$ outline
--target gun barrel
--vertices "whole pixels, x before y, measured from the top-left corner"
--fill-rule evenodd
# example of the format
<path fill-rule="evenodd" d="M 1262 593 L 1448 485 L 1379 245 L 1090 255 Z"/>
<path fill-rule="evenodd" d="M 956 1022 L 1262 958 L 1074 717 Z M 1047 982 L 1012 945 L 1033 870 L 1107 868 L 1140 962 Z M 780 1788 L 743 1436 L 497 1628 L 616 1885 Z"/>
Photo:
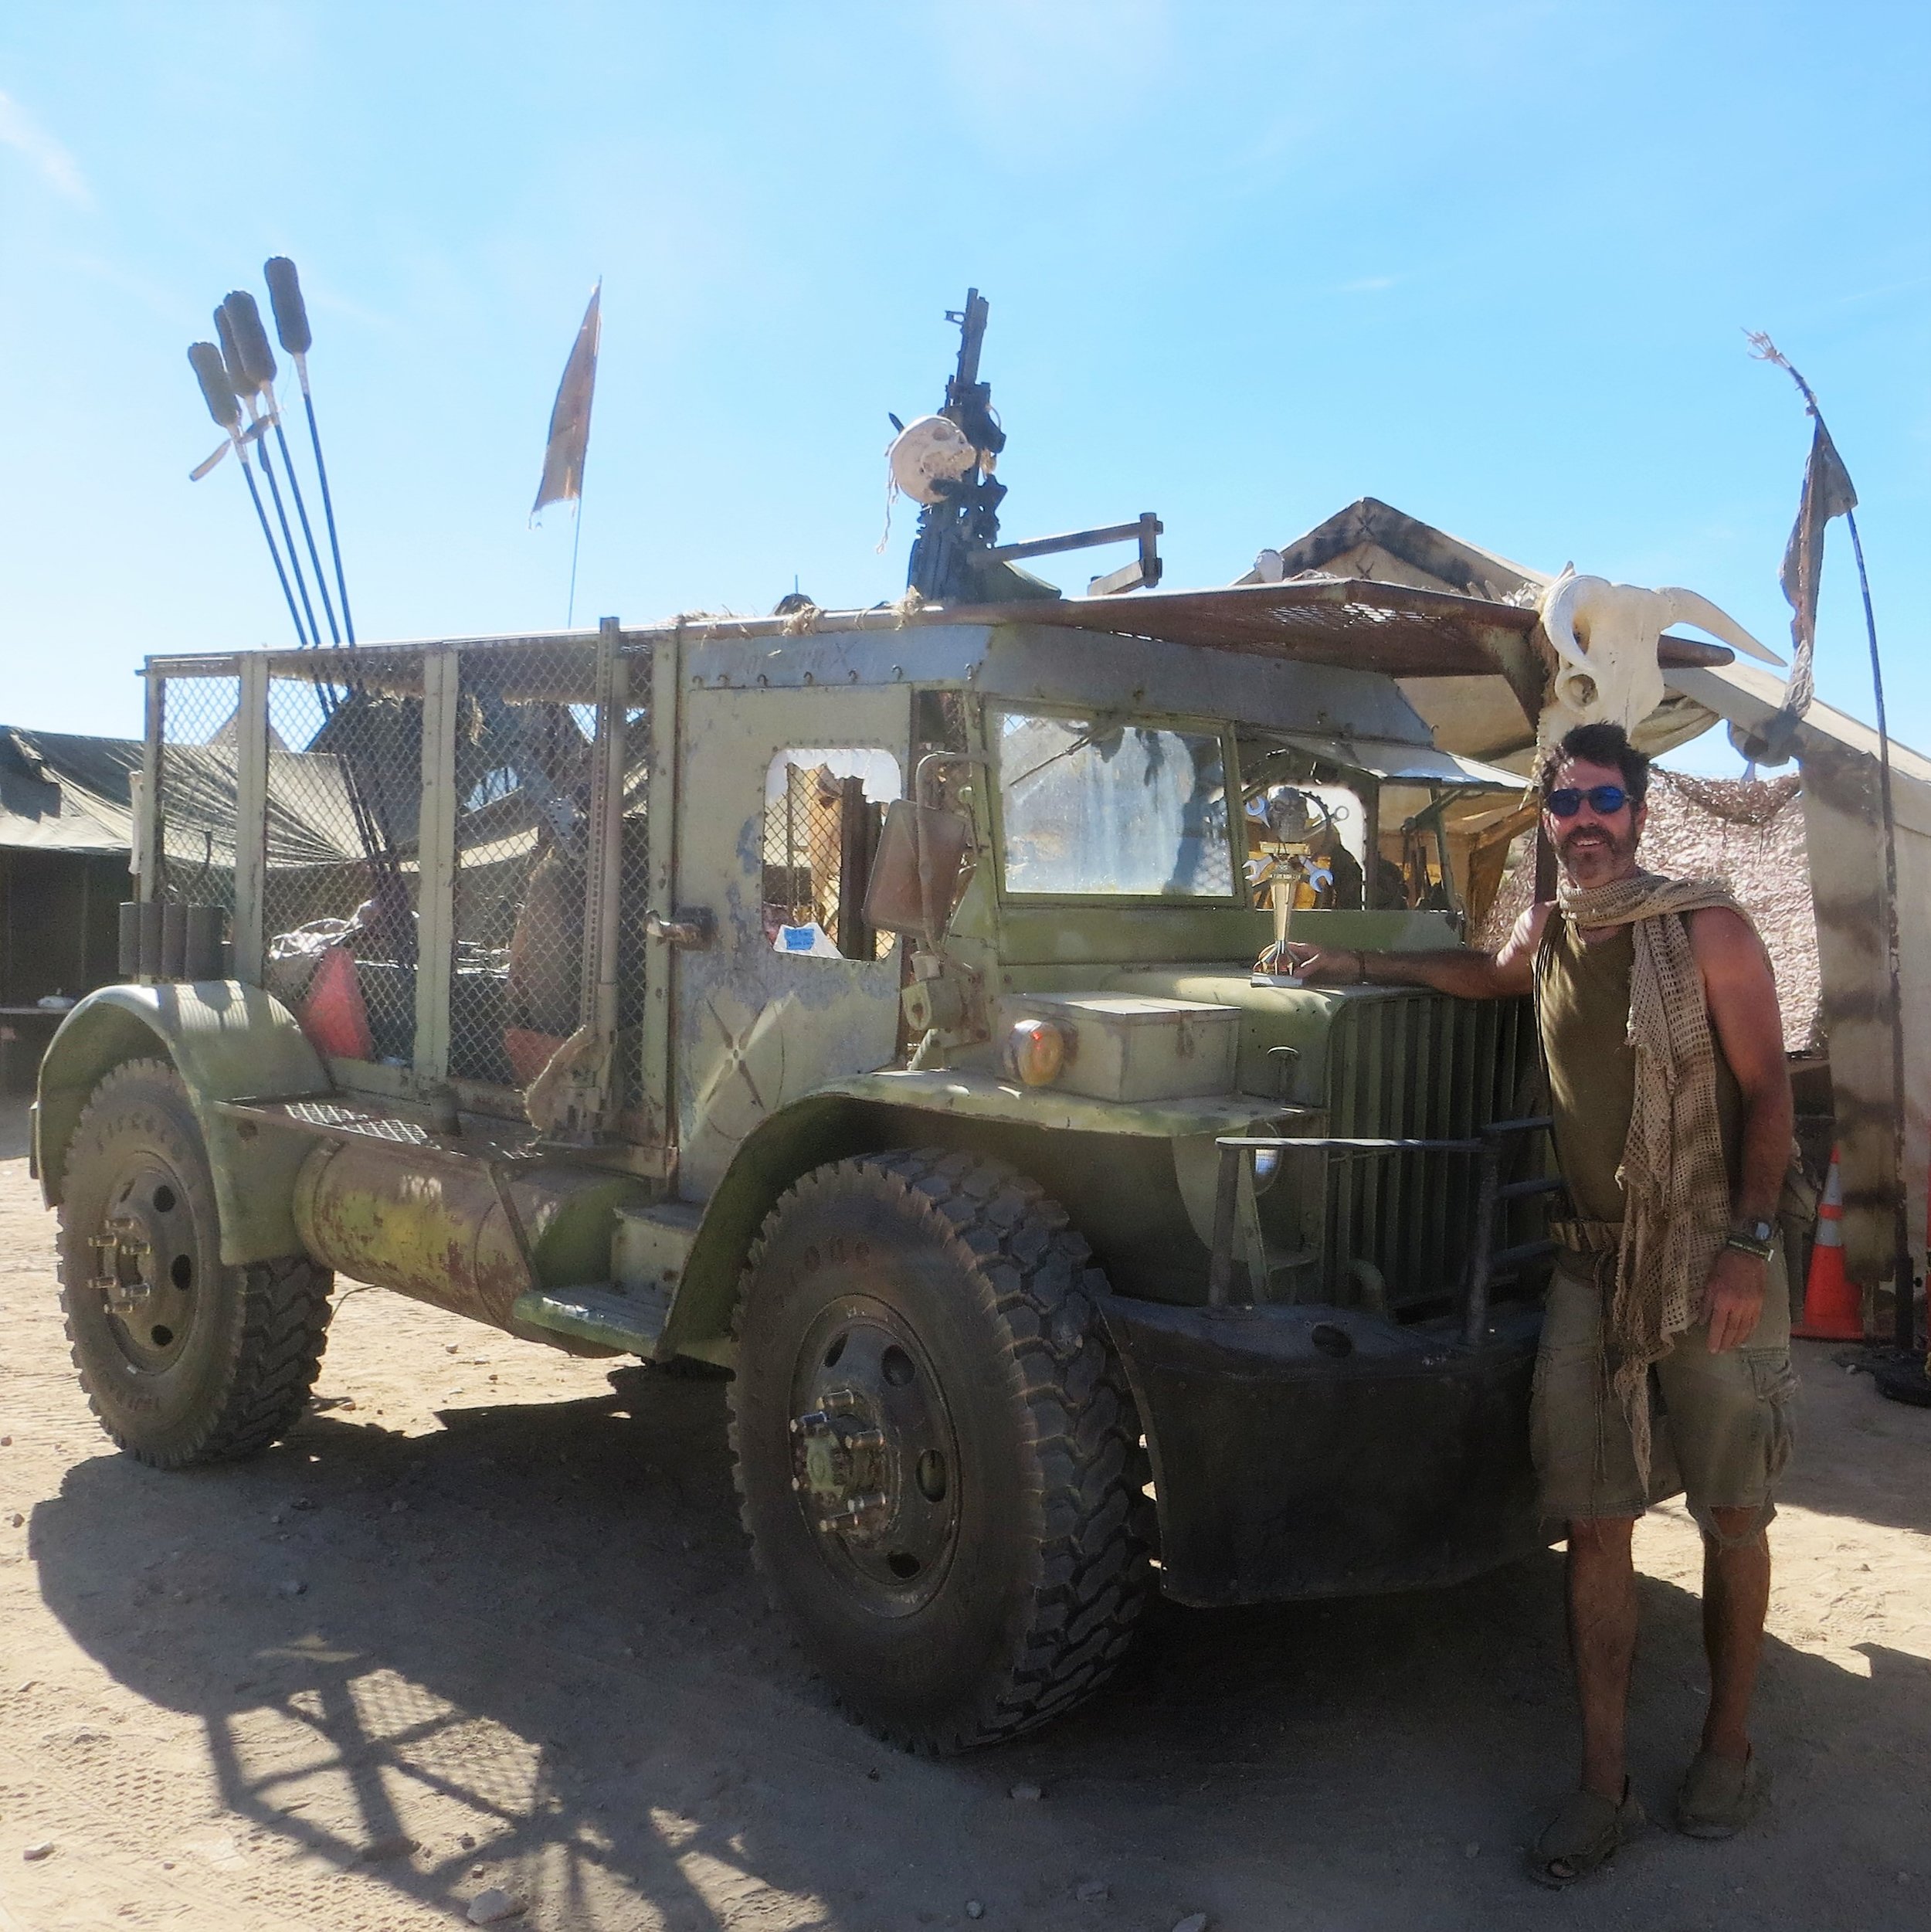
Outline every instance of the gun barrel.
<path fill-rule="evenodd" d="M 961 392 L 978 382 L 980 354 L 990 305 L 976 288 L 970 288 L 960 317 L 962 337 L 955 381 Z"/>

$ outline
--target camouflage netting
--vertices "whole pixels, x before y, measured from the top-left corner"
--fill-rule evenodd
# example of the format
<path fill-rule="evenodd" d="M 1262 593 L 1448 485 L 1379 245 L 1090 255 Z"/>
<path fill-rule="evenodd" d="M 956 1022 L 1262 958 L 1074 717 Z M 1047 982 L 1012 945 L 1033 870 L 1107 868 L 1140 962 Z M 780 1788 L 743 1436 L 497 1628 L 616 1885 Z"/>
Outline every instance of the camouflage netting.
<path fill-rule="evenodd" d="M 1710 779 L 1657 768 L 1654 770 L 1641 858 L 1647 869 L 1675 878 L 1709 878 L 1724 884 L 1749 911 L 1763 936 L 1776 971 L 1788 1052 L 1808 1054 L 1823 1051 L 1819 957 L 1799 778 L 1794 773 L 1766 780 Z M 1532 893 L 1532 839 L 1525 837 L 1477 938 L 1482 946 L 1498 946 L 1529 902 Z"/>

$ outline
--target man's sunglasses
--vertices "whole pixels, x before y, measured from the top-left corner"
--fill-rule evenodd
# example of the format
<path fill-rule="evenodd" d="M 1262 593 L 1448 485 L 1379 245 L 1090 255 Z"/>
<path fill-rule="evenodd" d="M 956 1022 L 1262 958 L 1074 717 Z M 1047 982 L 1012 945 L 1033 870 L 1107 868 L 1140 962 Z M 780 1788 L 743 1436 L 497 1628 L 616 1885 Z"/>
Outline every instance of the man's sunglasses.
<path fill-rule="evenodd" d="M 1559 788 L 1548 793 L 1543 800 L 1546 809 L 1557 819 L 1567 820 L 1576 816 L 1586 801 L 1593 812 L 1602 817 L 1612 816 L 1632 800 L 1621 786 L 1607 783 L 1583 789 L 1571 787 Z"/>

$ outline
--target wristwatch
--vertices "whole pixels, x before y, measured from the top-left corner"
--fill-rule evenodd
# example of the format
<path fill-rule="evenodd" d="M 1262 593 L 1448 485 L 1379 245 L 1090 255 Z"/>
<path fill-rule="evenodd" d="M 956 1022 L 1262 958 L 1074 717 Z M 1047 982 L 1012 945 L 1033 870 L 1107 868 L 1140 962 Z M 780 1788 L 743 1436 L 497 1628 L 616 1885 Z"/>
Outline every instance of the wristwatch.
<path fill-rule="evenodd" d="M 1726 1238 L 1724 1246 L 1755 1256 L 1757 1259 L 1767 1261 L 1775 1251 L 1777 1243 L 1775 1224 L 1768 1220 L 1737 1220 L 1732 1223 Z"/>

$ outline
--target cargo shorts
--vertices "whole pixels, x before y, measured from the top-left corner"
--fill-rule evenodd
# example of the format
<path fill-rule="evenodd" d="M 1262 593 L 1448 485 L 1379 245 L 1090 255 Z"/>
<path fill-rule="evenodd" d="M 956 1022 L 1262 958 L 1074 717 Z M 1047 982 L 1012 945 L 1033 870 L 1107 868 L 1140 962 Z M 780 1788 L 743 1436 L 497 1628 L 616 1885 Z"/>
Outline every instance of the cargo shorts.
<path fill-rule="evenodd" d="M 1705 1536 L 1716 1541 L 1746 1540 L 1775 1518 L 1774 1488 L 1791 1452 L 1797 1382 L 1789 1359 L 1790 1295 L 1780 1251 L 1767 1264 L 1764 1307 L 1756 1328 L 1742 1346 L 1712 1356 L 1702 1322 L 1675 1337 L 1668 1353 L 1649 1370 L 1652 1451 L 1648 1494 L 1640 1483 L 1627 1423 L 1605 1367 L 1601 1337 L 1606 1295 L 1587 1256 L 1560 1255 L 1550 1284 L 1530 1409 L 1532 1445 L 1545 1523 L 1636 1516 L 1680 1489 Z M 1711 1512 L 1739 1509 L 1758 1511 L 1755 1528 L 1736 1540 L 1722 1536 Z"/>

